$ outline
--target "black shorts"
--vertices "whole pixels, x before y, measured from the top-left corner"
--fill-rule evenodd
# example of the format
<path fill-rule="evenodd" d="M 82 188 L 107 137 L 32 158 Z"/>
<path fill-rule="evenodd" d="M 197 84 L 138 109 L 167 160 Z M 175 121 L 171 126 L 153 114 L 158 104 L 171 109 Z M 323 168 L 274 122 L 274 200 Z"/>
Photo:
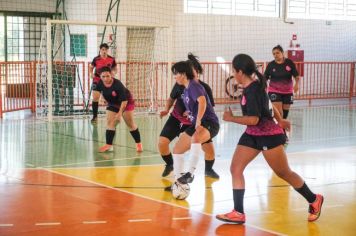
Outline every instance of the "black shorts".
<path fill-rule="evenodd" d="M 189 127 L 191 126 L 189 125 L 185 125 L 181 123 L 178 119 L 171 115 L 170 115 L 163 128 L 161 132 L 160 136 L 165 137 L 171 141 L 175 138 L 177 137 Z"/>
<path fill-rule="evenodd" d="M 203 143 L 208 143 L 213 141 L 211 139 L 215 137 L 218 133 L 220 128 L 218 123 L 217 123 L 210 121 L 203 121 L 202 120 L 201 125 L 209 131 L 210 135 L 210 139 Z M 195 132 L 195 125 L 191 125 L 190 127 L 185 130 L 185 134 L 186 133 L 190 136 L 192 136 Z"/>
<path fill-rule="evenodd" d="M 286 135 L 284 134 L 273 135 L 265 136 L 254 136 L 250 135 L 245 132 L 242 135 L 239 140 L 238 145 L 246 146 L 257 150 L 267 150 L 272 149 L 280 145 L 284 145 L 286 141 Z"/>
<path fill-rule="evenodd" d="M 282 104 L 293 104 L 293 93 L 285 94 L 277 93 L 273 92 L 269 92 L 268 94 L 271 101 L 272 102 L 282 102 Z"/>
<path fill-rule="evenodd" d="M 99 82 L 94 82 L 93 80 L 92 86 L 92 90 L 95 91 L 101 92 L 102 91 L 98 91 L 97 86 Z"/>

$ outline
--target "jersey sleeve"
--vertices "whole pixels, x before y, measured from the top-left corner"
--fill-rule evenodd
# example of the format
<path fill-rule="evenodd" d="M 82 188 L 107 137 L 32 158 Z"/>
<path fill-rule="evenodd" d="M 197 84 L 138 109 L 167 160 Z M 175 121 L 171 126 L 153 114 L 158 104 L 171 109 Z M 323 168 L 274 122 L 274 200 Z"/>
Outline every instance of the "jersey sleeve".
<path fill-rule="evenodd" d="M 197 101 L 198 98 L 202 96 L 204 96 L 205 98 L 206 92 L 203 86 L 197 83 L 194 83 L 193 81 L 194 84 L 190 85 L 190 95 L 194 101 Z M 191 83 L 192 83 L 192 81 L 190 82 Z"/>
<path fill-rule="evenodd" d="M 271 66 L 272 68 L 271 61 L 267 66 L 265 72 L 264 71 L 264 75 L 268 81 L 269 78 L 270 80 L 271 74 Z"/>
<path fill-rule="evenodd" d="M 213 96 L 212 90 L 211 88 L 207 83 L 203 82 L 202 81 L 201 86 L 202 84 L 209 98 L 210 102 L 213 107 L 215 106 L 215 102 Z"/>
<path fill-rule="evenodd" d="M 92 66 L 95 67 L 96 67 L 97 56 L 96 58 L 95 56 L 91 63 Z"/>
<path fill-rule="evenodd" d="M 126 94 L 126 90 L 127 90 L 125 86 L 124 86 L 120 80 L 115 79 L 116 82 L 115 91 L 118 95 L 119 93 L 119 97 L 121 101 L 127 101 L 128 99 Z"/>
<path fill-rule="evenodd" d="M 183 90 L 176 82 L 172 89 L 170 94 L 170 98 L 174 100 L 175 100 L 180 97 L 183 92 Z"/>
<path fill-rule="evenodd" d="M 295 63 L 291 60 L 290 59 L 290 64 L 289 62 L 291 69 L 291 73 L 293 76 L 294 77 L 300 76 L 299 75 L 299 74 L 296 67 Z"/>

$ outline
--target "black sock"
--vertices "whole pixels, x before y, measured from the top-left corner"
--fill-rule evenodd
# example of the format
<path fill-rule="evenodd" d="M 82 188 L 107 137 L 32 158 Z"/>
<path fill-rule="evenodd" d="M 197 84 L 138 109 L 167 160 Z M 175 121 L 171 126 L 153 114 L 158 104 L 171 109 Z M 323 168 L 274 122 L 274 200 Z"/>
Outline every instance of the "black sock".
<path fill-rule="evenodd" d="M 301 188 L 295 189 L 298 193 L 299 192 L 309 203 L 313 203 L 316 199 L 316 196 L 308 187 L 305 182 L 304 183 Z"/>
<path fill-rule="evenodd" d="M 167 165 L 172 165 L 173 167 L 173 158 L 171 153 L 167 154 L 169 155 L 161 155 L 162 158 L 166 164 Z"/>
<path fill-rule="evenodd" d="M 234 205 L 234 209 L 240 213 L 244 213 L 243 202 L 244 197 L 245 189 L 233 189 L 233 195 Z"/>
<path fill-rule="evenodd" d="M 99 102 L 94 102 L 93 100 L 92 105 L 93 118 L 96 118 L 98 114 L 98 112 Z"/>
<path fill-rule="evenodd" d="M 135 143 L 140 143 L 141 141 L 140 137 L 140 133 L 138 129 L 138 127 L 136 130 L 130 131 L 130 132 L 132 136 L 135 141 Z"/>
<path fill-rule="evenodd" d="M 289 110 L 284 110 L 283 108 L 283 119 L 287 119 L 289 112 Z"/>
<path fill-rule="evenodd" d="M 205 160 L 205 171 L 210 170 L 212 170 L 213 165 L 215 161 L 215 159 L 211 160 Z"/>
<path fill-rule="evenodd" d="M 112 145 L 115 134 L 115 130 L 106 130 L 106 144 Z"/>

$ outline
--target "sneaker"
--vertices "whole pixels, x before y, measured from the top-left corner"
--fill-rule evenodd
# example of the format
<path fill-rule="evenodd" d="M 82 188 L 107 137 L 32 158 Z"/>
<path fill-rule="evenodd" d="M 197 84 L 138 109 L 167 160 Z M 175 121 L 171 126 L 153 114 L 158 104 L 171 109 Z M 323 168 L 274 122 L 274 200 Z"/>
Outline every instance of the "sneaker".
<path fill-rule="evenodd" d="M 143 150 L 143 148 L 142 143 L 136 143 L 136 151 L 138 152 L 142 152 Z"/>
<path fill-rule="evenodd" d="M 164 170 L 162 174 L 162 177 L 165 177 L 169 175 L 173 170 L 173 165 L 166 165 Z"/>
<path fill-rule="evenodd" d="M 316 200 L 312 203 L 309 204 L 309 211 L 308 221 L 311 222 L 315 221 L 320 217 L 322 205 L 324 200 L 324 197 L 322 195 L 318 194 L 316 194 Z"/>
<path fill-rule="evenodd" d="M 98 118 L 97 117 L 93 117 L 91 120 L 92 125 L 93 124 L 97 124 Z"/>
<path fill-rule="evenodd" d="M 99 152 L 101 153 L 104 152 L 109 152 L 113 151 L 113 146 L 108 144 L 105 144 L 105 145 L 99 148 Z"/>
<path fill-rule="evenodd" d="M 233 210 L 229 213 L 217 215 L 216 216 L 217 219 L 222 221 L 227 222 L 239 224 L 244 224 L 246 220 L 245 215 L 245 214 L 240 213 L 235 210 Z"/>
<path fill-rule="evenodd" d="M 208 177 L 216 179 L 219 179 L 220 178 L 218 174 L 212 169 L 208 170 L 205 170 L 205 176 Z"/>
<path fill-rule="evenodd" d="M 187 172 L 184 174 L 179 178 L 177 180 L 182 184 L 192 183 L 194 179 L 194 175 L 193 175 L 189 172 Z"/>

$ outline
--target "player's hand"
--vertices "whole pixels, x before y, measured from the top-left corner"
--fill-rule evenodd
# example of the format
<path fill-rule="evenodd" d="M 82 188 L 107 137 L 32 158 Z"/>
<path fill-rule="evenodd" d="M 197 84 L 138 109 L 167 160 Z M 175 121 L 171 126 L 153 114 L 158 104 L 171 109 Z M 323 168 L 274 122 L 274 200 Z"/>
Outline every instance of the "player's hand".
<path fill-rule="evenodd" d="M 186 117 L 188 117 L 189 113 L 190 112 L 186 111 L 184 113 L 183 111 L 183 116 Z"/>
<path fill-rule="evenodd" d="M 279 126 L 287 131 L 290 131 L 291 129 L 291 122 L 285 119 L 281 119 L 278 123 Z"/>
<path fill-rule="evenodd" d="M 160 114 L 160 118 L 162 118 L 168 114 L 170 112 L 166 110 L 163 111 L 161 111 Z"/>
<path fill-rule="evenodd" d="M 297 93 L 299 90 L 299 85 L 300 84 L 296 83 L 293 88 L 294 93 Z"/>
<path fill-rule="evenodd" d="M 229 121 L 233 118 L 233 114 L 231 109 L 230 107 L 224 111 L 223 116 L 223 120 L 225 121 Z"/>

